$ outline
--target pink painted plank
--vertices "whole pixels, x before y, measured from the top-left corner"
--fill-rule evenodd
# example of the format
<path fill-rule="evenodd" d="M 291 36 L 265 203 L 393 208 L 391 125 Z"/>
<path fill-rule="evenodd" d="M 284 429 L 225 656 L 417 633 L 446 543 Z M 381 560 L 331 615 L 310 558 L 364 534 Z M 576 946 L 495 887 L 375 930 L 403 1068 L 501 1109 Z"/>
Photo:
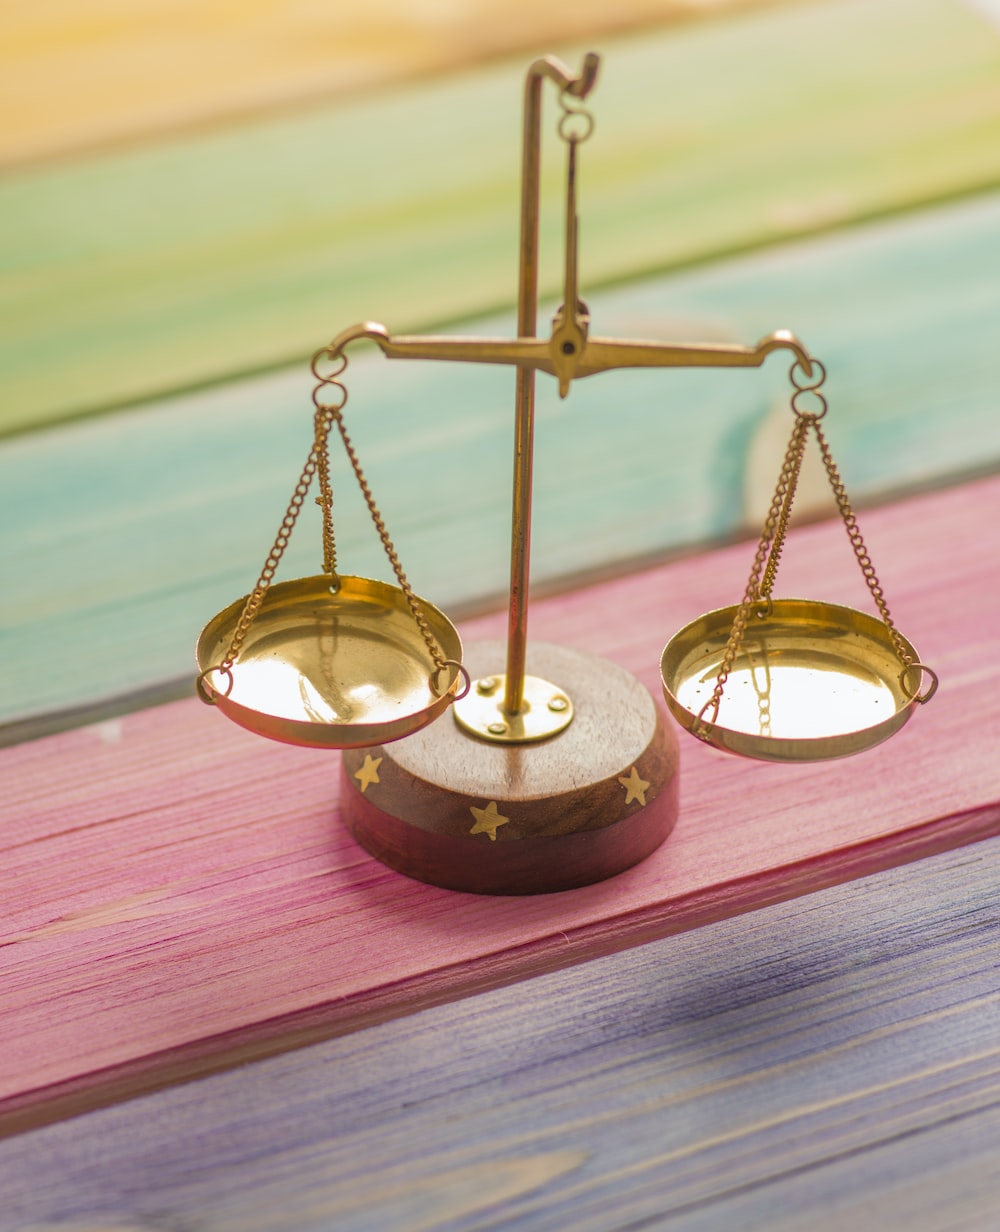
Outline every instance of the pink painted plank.
<path fill-rule="evenodd" d="M 193 699 L 5 751 L 0 757 L 0 890 L 4 932 L 0 944 L 0 1131 L 6 1132 L 153 1087 L 706 923 L 1000 831 L 1000 772 L 995 749 L 1000 693 L 995 614 L 1000 606 L 999 572 L 983 568 L 983 541 L 1000 519 L 1000 477 L 868 512 L 861 524 L 899 625 L 942 678 L 940 694 L 890 742 L 851 760 L 790 768 L 737 760 L 682 736 L 682 816 L 674 837 L 645 864 L 601 886 L 531 899 L 493 899 L 453 894 L 410 881 L 369 859 L 337 823 L 337 761 L 327 753 L 271 744 L 242 731 Z M 744 543 L 540 602 L 533 608 L 532 637 L 599 651 L 629 668 L 656 690 L 660 649 L 671 632 L 700 612 L 738 599 L 753 549 Z M 786 549 L 781 592 L 870 606 L 839 522 L 797 529 Z M 498 634 L 504 619 L 499 615 L 468 624 L 465 637 Z"/>

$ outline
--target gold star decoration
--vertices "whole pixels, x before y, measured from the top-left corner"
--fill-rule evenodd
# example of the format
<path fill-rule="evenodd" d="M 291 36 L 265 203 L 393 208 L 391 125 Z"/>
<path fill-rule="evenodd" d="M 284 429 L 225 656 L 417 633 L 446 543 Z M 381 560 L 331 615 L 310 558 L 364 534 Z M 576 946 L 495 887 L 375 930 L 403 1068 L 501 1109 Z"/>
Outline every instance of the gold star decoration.
<path fill-rule="evenodd" d="M 370 754 L 366 754 L 364 763 L 358 771 L 354 772 L 353 776 L 359 781 L 361 794 L 364 794 L 369 786 L 373 783 L 378 784 L 380 781 L 378 773 L 378 769 L 382 762 L 383 757 L 373 758 Z"/>
<path fill-rule="evenodd" d="M 641 779 L 634 765 L 627 776 L 619 777 L 618 781 L 626 790 L 626 805 L 636 800 L 643 808 L 646 804 L 645 793 L 650 786 L 650 783 Z"/>
<path fill-rule="evenodd" d="M 472 805 L 470 810 L 476 820 L 469 833 L 471 834 L 486 833 L 491 841 L 496 841 L 496 831 L 498 827 L 509 822 L 509 818 L 498 813 L 497 803 L 493 801 L 485 808 L 478 808 Z"/>

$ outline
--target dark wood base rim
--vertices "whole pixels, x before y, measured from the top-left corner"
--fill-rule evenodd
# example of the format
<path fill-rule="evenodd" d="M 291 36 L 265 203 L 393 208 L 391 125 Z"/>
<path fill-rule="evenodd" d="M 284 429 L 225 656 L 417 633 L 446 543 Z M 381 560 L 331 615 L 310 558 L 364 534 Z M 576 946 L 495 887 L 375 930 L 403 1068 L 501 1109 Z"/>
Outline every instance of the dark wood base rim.
<path fill-rule="evenodd" d="M 449 889 L 480 894 L 516 895 L 561 892 L 608 879 L 644 860 L 664 842 L 676 823 L 679 805 L 678 749 L 675 732 L 643 685 L 618 666 L 580 652 L 542 645 L 529 651 L 529 669 L 557 681 L 573 695 L 577 714 L 567 731 L 541 744 L 497 746 L 480 740 L 460 729 L 449 715 L 408 741 L 366 749 L 344 750 L 342 808 L 345 823 L 361 846 L 383 863 L 415 879 Z M 489 673 L 503 648 L 490 642 L 469 648 L 472 675 Z"/>

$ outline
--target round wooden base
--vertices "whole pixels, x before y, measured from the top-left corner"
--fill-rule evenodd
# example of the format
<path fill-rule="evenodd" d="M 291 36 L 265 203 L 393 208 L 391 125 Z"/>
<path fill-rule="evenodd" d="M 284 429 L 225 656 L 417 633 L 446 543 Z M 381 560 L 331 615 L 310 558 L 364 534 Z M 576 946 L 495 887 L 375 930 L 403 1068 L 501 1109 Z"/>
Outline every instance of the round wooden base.
<path fill-rule="evenodd" d="M 489 894 L 532 894 L 570 889 L 606 879 L 643 860 L 661 844 L 675 825 L 678 808 L 678 749 L 673 726 L 666 726 L 648 690 L 620 666 L 575 650 L 541 644 L 528 647 L 527 671 L 557 684 L 571 698 L 576 714 L 563 732 L 537 744 L 493 744 L 464 731 L 449 714 L 403 741 L 379 747 L 344 750 L 342 801 L 346 823 L 360 844 L 385 864 L 417 879 L 450 889 Z M 505 648 L 501 642 L 483 642 L 467 648 L 464 660 L 473 680 L 503 671 Z"/>

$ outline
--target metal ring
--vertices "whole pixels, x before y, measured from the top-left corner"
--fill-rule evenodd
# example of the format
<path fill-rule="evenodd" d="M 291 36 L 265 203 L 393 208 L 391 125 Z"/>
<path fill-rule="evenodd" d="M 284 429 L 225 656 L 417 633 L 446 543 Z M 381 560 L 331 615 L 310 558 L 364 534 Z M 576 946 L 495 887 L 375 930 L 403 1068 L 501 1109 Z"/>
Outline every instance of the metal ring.
<path fill-rule="evenodd" d="M 939 679 L 935 671 L 925 664 L 915 661 L 904 667 L 899 676 L 899 682 L 905 694 L 913 701 L 919 704 L 924 704 L 932 698 L 937 690 L 939 683 Z M 925 692 L 921 694 L 919 688 L 921 680 L 918 675 L 917 688 L 911 691 L 907 683 L 907 673 L 913 669 L 917 669 L 919 673 L 925 673 L 931 678 L 931 683 Z"/>
<path fill-rule="evenodd" d="M 764 620 L 769 618 L 773 613 L 773 598 L 769 595 L 755 600 L 754 611 L 754 615 L 759 619 Z"/>
<path fill-rule="evenodd" d="M 809 387 L 797 388 L 791 399 L 791 409 L 798 418 L 808 423 L 817 423 L 826 416 L 828 409 L 828 404 L 824 395 L 819 392 L 819 387 Z M 811 394 L 818 399 L 821 406 L 820 411 L 804 411 L 796 404 L 803 393 Z"/>
<path fill-rule="evenodd" d="M 234 678 L 231 668 L 225 668 L 220 665 L 216 665 L 203 670 L 196 679 L 195 685 L 198 696 L 206 704 L 215 705 L 217 697 L 228 699 L 232 692 L 234 685 Z M 229 679 L 227 689 L 223 693 L 206 683 L 208 674 L 218 672 Z"/>
<path fill-rule="evenodd" d="M 332 383 L 345 372 L 348 364 L 347 356 L 342 352 L 334 351 L 328 346 L 316 351 L 311 359 L 310 368 L 316 379 L 322 383 Z M 323 358 L 333 361 L 339 359 L 340 365 L 333 371 L 326 373 L 319 371 L 317 366 Z"/>
<path fill-rule="evenodd" d="M 818 375 L 815 379 L 806 377 L 805 383 L 800 383 L 796 378 L 796 371 L 801 369 L 803 377 L 805 375 L 803 366 L 799 358 L 794 361 L 789 371 L 789 379 L 797 391 L 817 390 L 824 382 L 826 378 L 826 370 L 822 362 L 817 359 L 810 357 L 811 362 L 814 372 L 818 369 Z"/>
<path fill-rule="evenodd" d="M 558 135 L 566 142 L 582 143 L 590 137 L 594 128 L 594 120 L 592 115 L 588 110 L 572 108 L 562 102 L 563 110 L 557 128 Z M 571 132 L 570 126 L 575 119 L 584 122 L 580 132 Z"/>
<path fill-rule="evenodd" d="M 471 677 L 468 671 L 462 663 L 453 659 L 446 659 L 432 672 L 429 682 L 431 691 L 436 697 L 440 697 L 442 693 L 438 686 L 439 679 L 442 671 L 449 666 L 455 668 L 460 675 L 465 679 L 465 688 L 454 696 L 453 701 L 460 701 L 468 694 L 471 688 Z"/>
<path fill-rule="evenodd" d="M 348 393 L 346 388 L 340 381 L 332 380 L 321 380 L 314 388 L 312 392 L 312 400 L 317 411 L 324 413 L 336 414 L 343 409 L 348 399 Z M 336 404 L 321 402 L 320 397 L 321 391 L 329 388 L 335 388 L 340 390 L 342 396 Z"/>

